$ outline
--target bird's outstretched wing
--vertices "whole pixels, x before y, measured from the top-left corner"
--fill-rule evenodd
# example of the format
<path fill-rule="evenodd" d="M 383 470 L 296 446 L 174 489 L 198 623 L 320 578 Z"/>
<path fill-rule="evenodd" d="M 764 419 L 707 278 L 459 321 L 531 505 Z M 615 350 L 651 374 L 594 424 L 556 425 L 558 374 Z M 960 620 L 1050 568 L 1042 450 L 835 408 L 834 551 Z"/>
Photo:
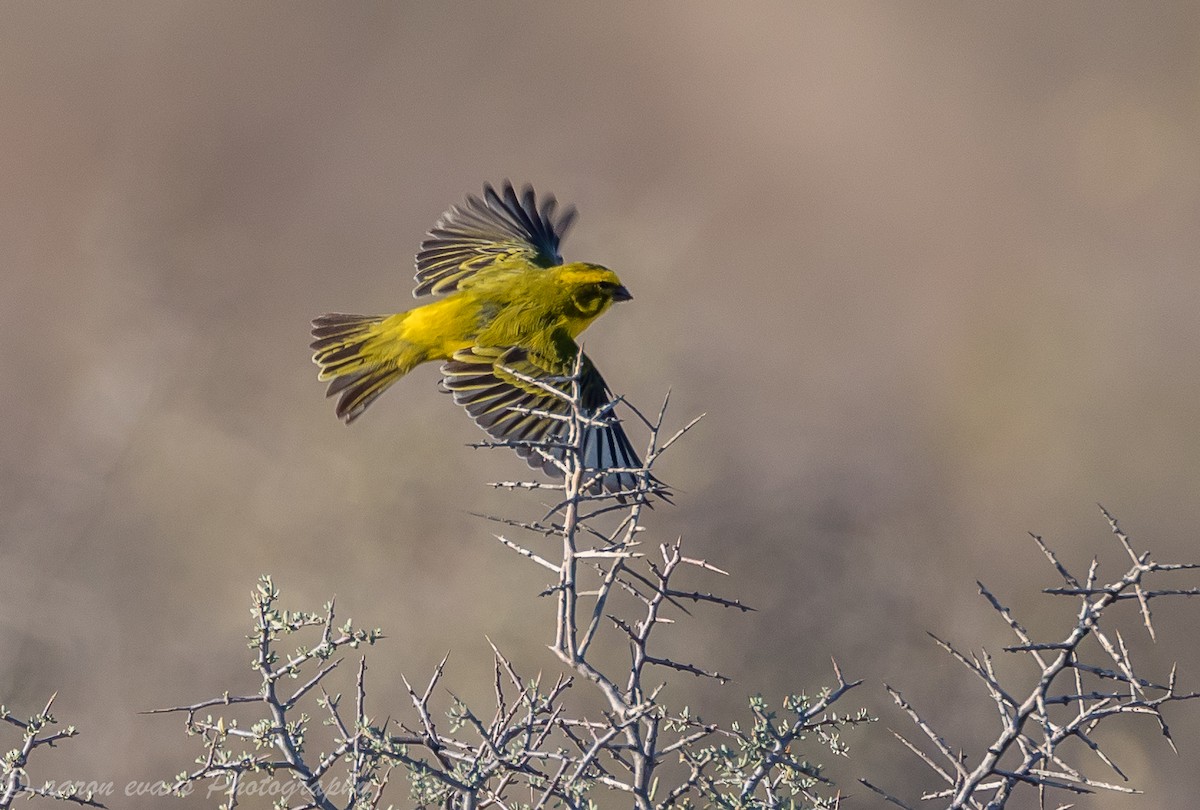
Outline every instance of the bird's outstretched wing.
<path fill-rule="evenodd" d="M 443 385 L 485 431 L 498 441 L 511 442 L 514 449 L 532 466 L 553 475 L 562 474 L 553 461 L 565 458 L 569 423 L 552 417 L 570 414 L 568 402 L 545 388 L 569 393 L 572 367 L 548 360 L 519 347 L 484 348 L 474 347 L 459 351 L 442 366 Z M 604 408 L 611 403 L 608 387 L 586 355 L 581 362 L 580 396 L 583 408 L 603 423 L 588 427 L 581 443 L 584 468 L 602 474 L 597 483 L 609 492 L 630 492 L 637 489 L 641 477 L 634 472 L 643 466 L 618 420 Z M 659 483 L 651 477 L 652 490 Z"/>
<path fill-rule="evenodd" d="M 526 185 L 519 195 L 506 180 L 498 193 L 490 184 L 485 184 L 482 198 L 469 194 L 464 204 L 452 206 L 429 232 L 416 257 L 416 267 L 414 297 L 456 290 L 461 282 L 491 265 L 504 260 L 521 259 L 534 266 L 551 267 L 562 263 L 559 247 L 560 241 L 575 218 L 576 210 L 572 205 L 556 214 L 557 202 L 553 196 L 546 196 L 539 206 L 534 190 Z"/>

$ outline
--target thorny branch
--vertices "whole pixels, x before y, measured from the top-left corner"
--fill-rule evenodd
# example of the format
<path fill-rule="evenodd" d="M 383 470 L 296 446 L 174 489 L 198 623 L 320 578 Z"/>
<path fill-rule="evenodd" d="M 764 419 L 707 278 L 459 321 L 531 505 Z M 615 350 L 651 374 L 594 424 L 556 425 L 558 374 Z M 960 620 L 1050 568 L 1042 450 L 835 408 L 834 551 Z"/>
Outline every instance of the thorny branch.
<path fill-rule="evenodd" d="M 248 645 L 253 652 L 252 666 L 261 680 L 257 694 L 233 695 L 229 693 L 189 705 L 153 710 L 147 714 L 184 713 L 188 734 L 202 737 L 204 750 L 195 769 L 179 774 L 168 788 L 184 796 L 198 783 L 209 781 L 215 793 L 227 799 L 220 806 L 229 810 L 237 806 L 249 779 L 259 774 L 271 777 L 280 772 L 288 776 L 288 786 L 278 788 L 279 793 L 300 793 L 296 803 L 283 806 L 328 810 L 378 807 L 388 776 L 389 764 L 374 753 L 379 730 L 371 725 L 365 709 L 365 659 L 360 659 L 356 677 L 354 714 L 348 723 L 339 696 L 330 696 L 323 685 L 343 661 L 334 654 L 383 639 L 381 630 L 356 630 L 349 622 L 336 627 L 334 603 L 325 604 L 324 614 L 280 610 L 277 606 L 279 592 L 269 576 L 262 576 L 252 599 L 253 630 Z M 337 731 L 331 749 L 324 754 L 306 758 L 305 745 L 309 730 L 309 714 L 296 710 L 303 700 L 318 689 L 322 697 L 315 702 L 328 716 L 326 723 Z M 319 632 L 318 642 L 312 647 L 300 646 L 284 659 L 277 648 L 280 642 L 306 630 Z M 246 725 L 236 718 L 201 711 L 246 704 L 259 710 Z M 342 759 L 346 767 L 345 778 L 335 785 L 331 770 Z"/>
<path fill-rule="evenodd" d="M 256 693 L 220 697 L 158 711 L 185 714 L 188 732 L 205 741 L 198 767 L 175 778 L 174 789 L 181 793 L 201 782 L 219 785 L 228 809 L 257 775 L 280 776 L 295 791 L 278 793 L 279 807 L 323 810 L 378 807 L 395 768 L 406 775 L 410 795 L 416 806 L 454 808 L 591 808 L 596 792 L 617 793 L 637 808 L 696 807 L 837 807 L 838 798 L 816 764 L 801 756 L 798 748 L 812 737 L 836 754 L 844 753 L 840 730 L 870 720 L 863 711 L 843 717 L 832 706 L 860 682 L 846 680 L 834 664 L 835 686 L 815 696 L 789 695 L 778 715 L 760 698 L 752 698 L 749 726 L 708 723 L 686 709 L 671 711 L 665 700 L 672 680 L 681 675 L 727 680 L 702 664 L 670 657 L 658 651 L 658 630 L 702 606 L 750 611 L 741 601 L 681 583 L 691 576 L 726 576 L 719 567 L 685 553 L 682 539 L 647 549 L 641 540 L 643 513 L 668 493 L 650 471 L 665 451 L 699 422 L 697 418 L 663 440 L 667 400 L 653 420 L 628 405 L 649 434 L 644 464 L 637 469 L 593 470 L 583 467 L 585 429 L 608 424 L 619 399 L 592 414 L 582 408 L 578 365 L 570 378 L 526 381 L 559 398 L 565 407 L 538 415 L 563 421 L 566 437 L 533 449 L 562 474 L 553 482 L 509 481 L 493 486 L 550 492 L 553 501 L 538 519 L 488 518 L 528 536 L 520 541 L 498 534 L 502 546 L 547 572 L 551 582 L 543 593 L 557 604 L 550 649 L 566 672 L 552 677 L 526 676 L 493 645 L 492 705 L 485 713 L 472 708 L 444 687 L 445 658 L 422 686 L 402 679 L 410 706 L 402 720 L 375 721 L 366 713 L 365 660 L 358 665 L 352 709 L 329 688 L 345 648 L 375 643 L 383 634 L 335 626 L 332 603 L 323 615 L 280 611 L 273 582 L 264 576 L 254 597 L 254 630 L 249 640 L 260 685 Z M 321 754 L 301 705 L 315 699 L 332 737 Z M 283 658 L 277 648 L 283 639 L 302 632 L 319 634 L 318 643 Z M 627 649 L 625 664 L 614 666 L 601 650 Z M 225 714 L 236 709 L 257 711 L 248 726 Z M 586 693 L 567 701 L 582 686 L 596 691 L 601 708 Z M 331 772 L 340 761 L 348 772 L 339 784 Z M 621 492 L 605 491 L 602 481 L 622 481 Z"/>
<path fill-rule="evenodd" d="M 872 720 L 865 712 L 838 714 L 834 705 L 861 682 L 846 680 L 834 662 L 834 685 L 813 696 L 789 695 L 776 712 L 760 697 L 750 698 L 750 722 L 722 725 L 668 705 L 673 684 L 683 675 L 726 681 L 706 664 L 661 653 L 661 630 L 705 607 L 750 611 L 742 601 L 688 584 L 692 578 L 728 575 L 714 564 L 685 553 L 682 539 L 650 546 L 643 541 L 645 511 L 669 494 L 651 471 L 664 452 L 696 425 L 697 419 L 663 439 L 667 400 L 653 419 L 619 399 L 592 413 L 582 408 L 578 365 L 570 378 L 525 380 L 559 399 L 562 406 L 536 415 L 557 420 L 567 428 L 551 445 L 487 441 L 480 446 L 530 449 L 560 474 L 553 482 L 507 481 L 492 486 L 550 494 L 544 512 L 531 520 L 484 515 L 515 536 L 494 535 L 503 547 L 547 573 L 556 616 L 547 645 L 564 672 L 549 677 L 525 675 L 493 644 L 492 704 L 485 713 L 469 706 L 444 685 L 446 658 L 421 686 L 402 678 L 409 704 L 401 718 L 378 722 L 366 713 L 366 659 L 359 659 L 350 700 L 331 688 L 346 649 L 377 642 L 383 634 L 335 625 L 332 602 L 322 615 L 282 611 L 271 579 L 262 578 L 253 599 L 252 666 L 260 680 L 257 690 L 157 711 L 185 714 L 188 733 L 204 740 L 196 768 L 177 777 L 172 788 L 182 794 L 202 781 L 218 787 L 226 808 L 235 808 L 244 790 L 264 777 L 277 780 L 276 806 L 293 810 L 378 808 L 396 768 L 404 775 L 412 802 L 423 808 L 593 808 L 601 792 L 638 808 L 837 808 L 843 797 L 801 749 L 815 740 L 835 755 L 845 754 L 841 731 Z M 1130 565 L 1122 576 L 1102 585 L 1095 559 L 1081 578 L 1072 573 L 1039 536 L 1033 538 L 1064 584 L 1043 593 L 1077 600 L 1074 621 L 1061 637 L 1037 641 L 985 585 L 979 591 L 1017 639 L 1005 651 L 1033 664 L 1033 682 L 1001 677 L 987 651 L 966 652 L 935 636 L 936 643 L 984 684 L 1001 724 L 994 741 L 974 758 L 952 744 L 896 689 L 885 688 L 925 739 L 895 736 L 946 785 L 921 797 L 945 807 L 1000 810 L 1022 784 L 1036 789 L 1041 807 L 1056 792 L 1074 795 L 1104 790 L 1132 793 L 1125 773 L 1097 741 L 1096 728 L 1112 717 L 1137 714 L 1152 717 L 1174 749 L 1163 708 L 1200 695 L 1178 690 L 1174 667 L 1166 678 L 1147 678 L 1135 664 L 1127 641 L 1110 621 L 1120 605 L 1136 605 L 1141 623 L 1153 640 L 1152 603 L 1200 594 L 1200 588 L 1163 586 L 1163 574 L 1200 568 L 1199 564 L 1163 564 L 1136 549 L 1111 515 L 1103 512 Z M 649 434 L 644 464 L 637 469 L 595 470 L 584 467 L 586 430 L 609 424 L 617 404 L 626 404 Z M 280 643 L 299 634 L 316 634 L 316 644 L 281 655 Z M 314 703 L 327 728 L 321 741 L 310 731 L 307 704 Z M 1116 781 L 1093 778 L 1076 752 L 1115 775 Z M 31 724 L 25 742 L 29 750 L 71 733 L 41 737 Z M 911 805 L 865 780 L 861 782 L 889 803 L 906 809 Z M 15 783 L 28 795 L 45 795 L 9 778 L 9 804 Z M 96 807 L 89 797 L 58 796 Z"/>
<path fill-rule="evenodd" d="M 1057 641 L 1036 641 L 988 588 L 979 582 L 979 591 L 1019 641 L 1003 650 L 1026 657 L 1034 666 L 1035 679 L 1032 686 L 1001 682 L 986 651 L 969 654 L 934 636 L 935 642 L 985 684 L 1000 719 L 1000 732 L 971 768 L 966 755 L 949 745 L 898 691 L 886 687 L 897 704 L 919 728 L 936 753 L 930 753 L 900 734 L 895 735 L 947 784 L 947 788 L 926 793 L 922 800 L 950 800 L 946 808 L 1002 808 L 1020 784 L 1037 788 L 1043 808 L 1049 793 L 1085 794 L 1103 790 L 1137 794 L 1134 788 L 1085 776 L 1082 764 L 1069 764 L 1069 743 L 1078 742 L 1122 782 L 1128 777 L 1096 741 L 1095 732 L 1100 723 L 1117 716 L 1140 715 L 1153 716 L 1169 746 L 1175 748 L 1163 711 L 1167 704 L 1200 698 L 1200 692 L 1179 692 L 1174 666 L 1163 684 L 1139 675 L 1123 635 L 1107 628 L 1117 604 L 1136 602 L 1141 621 L 1152 640 L 1155 636 L 1150 609 L 1150 600 L 1200 594 L 1200 589 L 1156 587 L 1163 573 L 1199 569 L 1200 564 L 1167 564 L 1154 562 L 1149 551 L 1138 552 L 1111 513 L 1100 509 L 1131 565 L 1122 576 L 1106 584 L 1098 584 L 1098 563 L 1094 558 L 1082 580 L 1071 573 L 1039 535 L 1031 537 L 1066 585 L 1042 590 L 1045 594 L 1078 599 L 1074 625 Z M 910 806 L 863 779 L 865 785 L 898 807 Z"/>
<path fill-rule="evenodd" d="M 662 488 L 650 471 L 663 453 L 698 423 L 698 418 L 664 439 L 663 426 L 668 399 L 653 419 L 630 407 L 650 435 L 642 469 L 606 471 L 631 474 L 638 485 L 617 493 L 599 491 L 595 484 L 603 472 L 583 467 L 583 429 L 612 415 L 586 413 L 581 408 L 577 367 L 563 398 L 569 410 L 566 452 L 556 457 L 563 473 L 562 481 L 546 487 L 555 491 L 556 501 L 542 520 L 527 523 L 491 518 L 540 537 L 559 537 L 560 558 L 532 550 L 504 536 L 496 537 L 504 546 L 558 575 L 556 584 L 545 592 L 556 599 L 556 626 L 551 650 L 581 682 L 593 685 L 608 706 L 603 721 L 568 721 L 563 727 L 576 746 L 568 783 L 586 784 L 589 779 L 625 793 L 636 808 L 687 806 L 699 801 L 708 806 L 794 806 L 797 795 L 817 806 L 830 806 L 837 800 L 818 795 L 819 767 L 793 758 L 789 750 L 797 739 L 814 732 L 838 754 L 837 729 L 868 720 L 864 713 L 842 718 L 830 711 L 832 704 L 859 683 L 845 681 L 834 665 L 838 685 L 814 702 L 793 695 L 785 704 L 790 720 L 780 727 L 762 699 L 752 699 L 753 733 L 723 728 L 686 713 L 671 715 L 663 701 L 664 684 L 657 679 L 680 673 L 726 682 L 726 677 L 701 665 L 655 654 L 652 643 L 657 630 L 674 622 L 666 613 L 688 604 L 752 610 L 739 600 L 676 584 L 685 570 L 727 576 L 719 567 L 684 553 L 682 539 L 647 550 L 640 539 L 642 515 Z M 620 676 L 598 664 L 590 652 L 607 627 L 628 650 L 627 670 Z M 685 766 L 672 772 L 669 763 Z"/>
<path fill-rule="evenodd" d="M 30 782 L 27 768 L 33 752 L 43 747 L 53 748 L 59 741 L 77 736 L 77 731 L 73 725 L 57 731 L 48 730 L 58 722 L 50 712 L 56 696 L 52 694 L 41 711 L 29 718 L 21 718 L 12 714 L 7 707 L 0 705 L 0 723 L 21 729 L 21 741 L 19 746 L 6 752 L 0 760 L 0 810 L 8 810 L 18 798 L 43 798 L 59 800 L 82 806 L 101 808 L 106 807 L 95 798 L 95 791 L 80 789 L 80 784 L 69 782 L 57 788 L 48 782 L 39 788 Z"/>

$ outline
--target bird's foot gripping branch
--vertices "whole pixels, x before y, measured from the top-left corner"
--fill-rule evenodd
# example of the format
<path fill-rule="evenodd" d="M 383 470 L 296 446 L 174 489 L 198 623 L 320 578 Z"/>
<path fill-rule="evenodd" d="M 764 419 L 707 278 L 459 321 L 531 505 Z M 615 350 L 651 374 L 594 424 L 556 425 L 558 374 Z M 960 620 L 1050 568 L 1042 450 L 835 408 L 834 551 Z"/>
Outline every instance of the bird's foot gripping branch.
<path fill-rule="evenodd" d="M 203 793 L 230 808 L 250 794 L 269 796 L 284 808 L 374 808 L 400 801 L 384 795 L 408 790 L 410 802 L 420 807 L 589 808 L 599 803 L 644 807 L 834 807 L 838 793 L 808 754 L 814 742 L 832 754 L 844 753 L 841 730 L 870 720 L 864 712 L 839 715 L 832 707 L 859 683 L 845 680 L 835 665 L 833 685 L 814 696 L 790 695 L 773 711 L 761 697 L 750 700 L 750 718 L 742 724 L 714 722 L 683 706 L 674 705 L 682 676 L 726 680 L 704 663 L 665 655 L 660 635 L 701 608 L 751 610 L 740 601 L 680 581 L 726 574 L 714 564 L 686 553 L 683 542 L 646 543 L 642 521 L 647 505 L 663 488 L 650 469 L 698 420 L 662 439 L 666 403 L 652 421 L 633 411 L 650 432 L 644 462 L 635 468 L 596 469 L 587 442 L 615 418 L 610 404 L 597 411 L 584 406 L 579 360 L 571 376 L 528 381 L 544 390 L 548 406 L 536 416 L 559 423 L 556 440 L 520 446 L 557 473 L 555 481 L 500 482 L 496 486 L 552 495 L 534 519 L 489 517 L 522 536 L 496 535 L 514 564 L 533 563 L 547 574 L 543 594 L 557 605 L 552 624 L 521 631 L 544 636 L 554 657 L 520 664 L 492 646 L 493 668 L 481 676 L 494 695 L 485 708 L 470 705 L 446 687 L 446 659 L 418 686 L 403 680 L 408 705 L 368 708 L 365 658 L 360 657 L 347 683 L 337 686 L 343 656 L 384 636 L 335 623 L 332 604 L 316 615 L 281 610 L 277 588 L 264 576 L 254 596 L 254 626 L 250 638 L 257 687 L 165 710 L 186 715 L 187 731 L 204 741 L 196 767 L 177 776 L 176 793 Z M 505 577 L 472 588 L 476 591 L 501 588 Z M 557 662 L 559 674 L 529 676 Z M 506 438 L 487 445 L 514 447 Z"/>

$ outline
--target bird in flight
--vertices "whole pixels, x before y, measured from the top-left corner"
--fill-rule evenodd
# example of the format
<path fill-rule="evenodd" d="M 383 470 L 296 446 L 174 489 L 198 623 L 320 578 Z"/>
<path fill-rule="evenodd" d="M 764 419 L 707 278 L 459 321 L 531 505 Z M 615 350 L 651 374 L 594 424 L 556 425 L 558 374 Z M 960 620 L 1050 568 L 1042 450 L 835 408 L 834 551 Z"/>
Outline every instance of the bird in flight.
<path fill-rule="evenodd" d="M 640 461 L 621 425 L 611 414 L 608 384 L 575 342 L 580 333 L 615 303 L 633 297 L 613 271 L 594 263 L 563 263 L 558 246 L 576 216 L 574 206 L 558 212 L 555 197 L 546 195 L 540 203 L 529 185 L 519 193 L 506 181 L 498 190 L 486 183 L 481 197 L 468 195 L 464 204 L 452 206 L 435 225 L 417 252 L 414 297 L 442 296 L 406 312 L 382 316 L 325 314 L 312 321 L 314 361 L 320 368 L 318 379 L 330 381 L 326 396 L 337 397 L 336 414 L 349 424 L 392 384 L 421 363 L 441 360 L 442 386 L 495 441 L 508 442 L 533 467 L 561 475 L 554 461 L 563 459 L 569 424 L 551 415 L 568 415 L 571 406 L 548 389 L 569 393 L 571 376 L 579 369 L 579 394 L 584 410 L 601 416 L 585 428 L 581 446 L 582 462 L 605 491 L 621 493 L 638 489 Z"/>

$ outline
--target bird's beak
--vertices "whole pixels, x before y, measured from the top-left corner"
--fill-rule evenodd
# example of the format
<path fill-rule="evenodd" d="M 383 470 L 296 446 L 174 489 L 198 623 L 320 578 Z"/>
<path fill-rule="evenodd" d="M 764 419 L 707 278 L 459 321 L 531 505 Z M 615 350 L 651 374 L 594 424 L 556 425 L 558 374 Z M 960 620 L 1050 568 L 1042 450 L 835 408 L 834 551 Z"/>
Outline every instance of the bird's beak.
<path fill-rule="evenodd" d="M 625 286 L 621 285 L 615 288 L 612 293 L 612 300 L 615 302 L 619 302 L 631 300 L 633 297 L 629 291 Z"/>

